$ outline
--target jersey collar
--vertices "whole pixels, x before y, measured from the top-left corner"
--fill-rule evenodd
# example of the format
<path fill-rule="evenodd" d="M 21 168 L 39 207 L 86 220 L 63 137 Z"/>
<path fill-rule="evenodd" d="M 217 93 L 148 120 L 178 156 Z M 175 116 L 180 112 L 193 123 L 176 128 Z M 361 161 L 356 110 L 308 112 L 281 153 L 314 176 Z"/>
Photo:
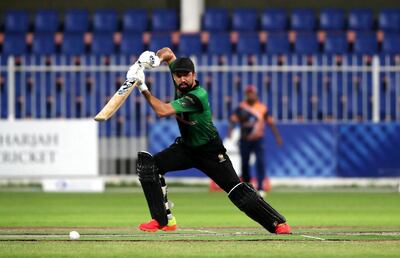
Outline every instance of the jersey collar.
<path fill-rule="evenodd" d="M 198 80 L 195 80 L 195 86 L 190 90 L 193 90 L 197 88 L 200 84 Z"/>

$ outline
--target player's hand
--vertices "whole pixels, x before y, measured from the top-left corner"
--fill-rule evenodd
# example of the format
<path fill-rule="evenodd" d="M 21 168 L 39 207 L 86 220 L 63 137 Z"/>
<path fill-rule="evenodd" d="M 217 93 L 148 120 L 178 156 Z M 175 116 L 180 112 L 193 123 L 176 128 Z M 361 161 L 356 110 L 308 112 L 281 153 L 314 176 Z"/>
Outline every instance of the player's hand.
<path fill-rule="evenodd" d="M 130 66 L 128 71 L 126 75 L 126 79 L 131 81 L 135 81 L 131 78 L 135 77 L 135 78 L 137 77 L 136 74 L 139 69 L 143 70 L 143 68 L 138 62 L 134 62 L 136 63 L 131 66 Z"/>
<path fill-rule="evenodd" d="M 161 61 L 159 57 L 152 51 L 144 51 L 139 57 L 138 61 L 137 61 L 139 64 L 140 65 L 147 69 L 151 69 L 159 66 Z"/>
<path fill-rule="evenodd" d="M 133 69 L 129 69 L 126 78 L 127 76 L 127 80 L 134 82 L 138 82 L 137 85 L 137 86 L 140 91 L 141 92 L 149 89 L 145 83 L 145 75 L 142 67 L 139 67 L 137 70 L 134 66 Z"/>

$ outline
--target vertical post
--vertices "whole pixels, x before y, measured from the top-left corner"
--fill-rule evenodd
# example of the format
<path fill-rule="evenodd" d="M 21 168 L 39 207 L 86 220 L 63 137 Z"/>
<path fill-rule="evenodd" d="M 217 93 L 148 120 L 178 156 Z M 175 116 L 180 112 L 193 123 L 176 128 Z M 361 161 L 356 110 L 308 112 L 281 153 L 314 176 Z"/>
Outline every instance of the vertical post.
<path fill-rule="evenodd" d="M 201 28 L 201 16 L 204 10 L 204 0 L 181 0 L 180 3 L 181 9 L 180 13 L 181 21 L 181 32 L 199 32 Z"/>
<path fill-rule="evenodd" d="M 7 81 L 8 93 L 8 97 L 7 101 L 8 105 L 8 120 L 12 122 L 15 118 L 15 59 L 13 56 L 9 56 L 7 62 L 7 69 L 8 77 Z"/>
<path fill-rule="evenodd" d="M 379 84 L 380 68 L 380 64 L 378 56 L 375 55 L 373 58 L 372 65 L 372 80 L 373 86 L 372 84 L 373 89 L 373 93 L 372 110 L 373 114 L 372 118 L 374 123 L 376 123 L 380 122 L 380 95 Z"/>

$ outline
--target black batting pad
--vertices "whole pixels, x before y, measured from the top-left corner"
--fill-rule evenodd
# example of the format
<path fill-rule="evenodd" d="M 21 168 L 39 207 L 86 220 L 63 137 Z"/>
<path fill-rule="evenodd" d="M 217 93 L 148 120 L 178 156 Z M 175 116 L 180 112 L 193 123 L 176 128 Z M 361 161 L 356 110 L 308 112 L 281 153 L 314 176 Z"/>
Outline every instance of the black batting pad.
<path fill-rule="evenodd" d="M 286 221 L 284 217 L 267 203 L 250 184 L 246 183 L 240 183 L 231 190 L 228 195 L 231 201 L 242 211 L 248 216 L 260 224 L 271 233 L 275 233 L 275 228 L 277 224 L 283 223 Z"/>
<path fill-rule="evenodd" d="M 152 155 L 146 152 L 139 152 L 138 155 L 137 173 L 149 208 L 152 218 L 156 220 L 162 226 L 167 225 L 168 221 L 167 217 L 167 213 L 164 201 L 164 196 L 162 191 L 161 184 L 158 172 L 158 168 L 156 166 Z"/>

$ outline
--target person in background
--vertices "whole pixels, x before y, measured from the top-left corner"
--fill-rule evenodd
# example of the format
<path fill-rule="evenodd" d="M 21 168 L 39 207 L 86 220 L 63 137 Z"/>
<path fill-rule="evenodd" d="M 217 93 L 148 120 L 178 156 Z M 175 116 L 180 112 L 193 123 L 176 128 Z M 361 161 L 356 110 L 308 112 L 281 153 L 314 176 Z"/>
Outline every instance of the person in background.
<path fill-rule="evenodd" d="M 265 195 L 263 183 L 265 176 L 265 153 L 264 140 L 265 124 L 269 125 L 275 137 L 276 141 L 279 146 L 283 144 L 281 136 L 277 128 L 271 115 L 269 114 L 267 106 L 260 102 L 257 95 L 257 88 L 253 85 L 248 85 L 245 90 L 245 100 L 242 101 L 230 117 L 229 138 L 234 127 L 238 124 L 240 125 L 240 138 L 239 145 L 242 164 L 241 166 L 242 178 L 242 182 L 250 182 L 250 156 L 253 152 L 256 157 L 257 189 L 262 197 Z"/>

